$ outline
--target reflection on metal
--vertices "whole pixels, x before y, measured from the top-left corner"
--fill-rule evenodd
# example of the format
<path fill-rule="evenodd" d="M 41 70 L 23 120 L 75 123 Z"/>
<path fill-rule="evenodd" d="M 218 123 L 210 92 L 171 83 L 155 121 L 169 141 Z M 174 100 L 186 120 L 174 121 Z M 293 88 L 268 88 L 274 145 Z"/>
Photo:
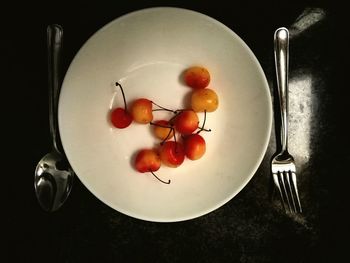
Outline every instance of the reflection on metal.
<path fill-rule="evenodd" d="M 300 165 L 303 165 L 309 161 L 310 155 L 310 145 L 311 127 L 312 111 L 316 106 L 312 100 L 312 74 L 298 74 L 295 76 L 292 75 L 289 81 L 289 111 L 290 135 L 289 139 L 290 141 L 289 145 L 290 151 L 295 157 Z"/>
<path fill-rule="evenodd" d="M 303 12 L 289 28 L 290 36 L 292 38 L 297 36 L 301 33 L 322 20 L 326 17 L 326 13 L 323 9 L 319 8 L 306 8 Z"/>

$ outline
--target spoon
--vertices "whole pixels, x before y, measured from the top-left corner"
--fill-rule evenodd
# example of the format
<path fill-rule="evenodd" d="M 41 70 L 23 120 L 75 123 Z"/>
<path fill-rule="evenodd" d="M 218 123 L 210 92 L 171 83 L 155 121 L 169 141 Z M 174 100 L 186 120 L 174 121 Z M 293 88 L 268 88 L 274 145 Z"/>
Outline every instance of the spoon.
<path fill-rule="evenodd" d="M 48 26 L 47 31 L 48 62 L 49 110 L 49 116 L 50 132 L 52 139 L 52 151 L 44 156 L 37 165 L 34 178 L 34 185 L 37 198 L 40 205 L 45 211 L 56 211 L 61 207 L 68 197 L 71 192 L 74 174 L 63 152 L 61 144 L 58 143 L 59 139 L 57 114 L 59 89 L 60 89 L 59 70 L 60 60 L 62 45 L 63 30 L 61 26 L 53 24 Z"/>

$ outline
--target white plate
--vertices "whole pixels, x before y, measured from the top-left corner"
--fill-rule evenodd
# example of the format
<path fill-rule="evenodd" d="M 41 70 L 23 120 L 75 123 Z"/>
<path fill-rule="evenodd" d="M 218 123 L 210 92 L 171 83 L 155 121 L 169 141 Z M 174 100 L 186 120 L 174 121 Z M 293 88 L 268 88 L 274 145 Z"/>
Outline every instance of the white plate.
<path fill-rule="evenodd" d="M 170 222 L 191 219 L 208 213 L 220 207 L 231 199 L 245 186 L 255 173 L 264 156 L 270 136 L 272 109 L 268 85 L 261 66 L 247 45 L 233 32 L 223 24 L 203 14 L 178 8 L 150 8 L 125 15 L 113 21 L 94 34 L 79 51 L 70 66 L 64 80 L 59 103 L 59 128 L 64 148 L 71 164 L 82 183 L 98 198 L 106 204 L 120 212 L 139 219 L 162 222 Z M 159 182 L 150 174 L 142 174 L 135 171 L 132 164 L 136 151 L 142 148 L 153 147 L 156 142 L 148 125 L 134 124 L 123 130 L 112 128 L 108 120 L 109 111 L 116 106 L 123 106 L 119 89 L 113 85 L 117 81 L 122 84 L 128 101 L 141 97 L 146 97 L 164 106 L 176 109 L 182 107 L 191 89 L 182 84 L 181 74 L 187 67 L 198 64 L 208 67 L 212 78 L 210 85 L 218 93 L 220 104 L 218 110 L 208 114 L 206 127 L 212 129 L 212 133 L 202 133 L 207 143 L 207 151 L 202 159 L 195 161 L 185 160 L 182 166 L 176 169 L 162 167 L 156 174 L 164 180 L 171 179 L 171 184 L 167 185 Z M 156 112 L 155 119 L 164 113 Z"/>

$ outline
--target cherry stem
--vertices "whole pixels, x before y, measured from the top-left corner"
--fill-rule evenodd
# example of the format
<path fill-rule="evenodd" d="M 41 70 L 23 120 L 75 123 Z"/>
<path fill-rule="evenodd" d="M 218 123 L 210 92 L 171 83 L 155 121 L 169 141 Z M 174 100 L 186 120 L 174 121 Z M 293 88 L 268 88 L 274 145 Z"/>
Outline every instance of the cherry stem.
<path fill-rule="evenodd" d="M 150 122 L 150 126 L 151 125 L 157 126 L 170 129 L 167 135 L 164 139 L 160 144 L 161 145 L 163 145 L 169 138 L 171 134 L 174 129 L 173 125 L 169 126 L 157 124 L 152 122 Z M 175 132 L 174 131 L 173 135 L 175 143 L 175 151 L 177 154 L 177 143 L 176 143 L 177 141 Z M 178 115 L 174 116 L 171 120 L 175 117 L 177 116 Z"/>
<path fill-rule="evenodd" d="M 159 108 L 161 109 L 152 109 L 152 111 L 165 111 L 174 112 L 171 110 L 165 109 Z"/>
<path fill-rule="evenodd" d="M 198 135 L 201 131 L 205 130 L 204 131 L 210 132 L 212 130 L 210 129 L 206 129 L 204 128 L 206 121 L 206 110 L 204 110 L 204 120 L 202 125 L 203 126 L 198 128 L 200 129 L 197 133 Z"/>
<path fill-rule="evenodd" d="M 211 129 L 207 129 L 200 127 L 197 128 L 201 130 L 197 131 L 197 135 L 198 134 L 202 131 L 211 132 L 212 130 Z"/>
<path fill-rule="evenodd" d="M 169 131 L 167 135 L 160 144 L 161 145 L 162 145 L 167 141 L 171 134 L 174 130 L 173 126 L 171 125 L 172 126 L 161 125 L 156 123 L 150 122 L 150 125 L 152 125 L 164 128 L 168 128 L 169 130 Z"/>
<path fill-rule="evenodd" d="M 170 178 L 167 182 L 162 180 L 157 176 L 156 175 L 153 171 L 149 170 L 150 173 L 157 179 L 161 182 L 165 184 L 170 184 L 171 182 Z"/>
<path fill-rule="evenodd" d="M 174 129 L 175 128 L 171 127 L 166 137 L 165 138 L 161 143 L 162 146 L 169 138 L 171 134 L 174 130 Z M 175 132 L 174 135 L 175 137 Z"/>
<path fill-rule="evenodd" d="M 177 114 L 175 115 L 171 118 L 169 118 L 171 119 L 167 122 L 172 123 L 175 118 L 179 115 L 179 113 L 175 113 Z"/>
<path fill-rule="evenodd" d="M 192 111 L 192 109 L 177 109 L 176 112 L 178 114 L 184 111 Z"/>
<path fill-rule="evenodd" d="M 162 111 L 167 111 L 171 112 L 175 114 L 177 114 L 177 111 L 172 110 L 161 106 L 152 101 L 150 102 L 161 109 L 155 109 L 151 111 L 160 111 L 164 110 Z"/>
<path fill-rule="evenodd" d="M 124 103 L 124 108 L 126 112 L 127 110 L 127 105 L 125 95 L 121 84 L 117 82 L 116 81 L 115 85 L 120 87 L 121 90 Z"/>
<path fill-rule="evenodd" d="M 203 130 L 205 125 L 206 119 L 206 110 L 204 110 L 204 120 L 202 126 L 201 130 L 202 128 Z"/>

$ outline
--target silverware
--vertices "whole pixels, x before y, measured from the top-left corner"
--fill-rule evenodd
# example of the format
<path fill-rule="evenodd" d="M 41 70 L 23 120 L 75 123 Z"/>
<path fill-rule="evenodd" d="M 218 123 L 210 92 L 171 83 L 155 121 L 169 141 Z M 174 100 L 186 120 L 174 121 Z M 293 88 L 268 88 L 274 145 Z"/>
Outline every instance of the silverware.
<path fill-rule="evenodd" d="M 52 151 L 44 156 L 37 165 L 34 178 L 34 185 L 37 198 L 41 207 L 46 211 L 54 211 L 60 208 L 71 192 L 74 174 L 58 142 L 58 125 L 57 114 L 58 98 L 60 86 L 59 69 L 62 46 L 63 29 L 58 25 L 50 25 L 47 29 L 48 62 L 49 96 L 49 117 L 50 131 L 52 139 Z"/>
<path fill-rule="evenodd" d="M 271 165 L 271 169 L 274 183 L 279 192 L 284 209 L 287 210 L 287 205 L 291 213 L 302 212 L 300 200 L 297 187 L 296 170 L 294 159 L 288 152 L 288 80 L 289 50 L 289 33 L 287 29 L 282 27 L 276 30 L 274 36 L 274 50 L 277 80 L 277 84 L 281 117 L 280 135 L 281 145 L 281 151 L 276 154 L 272 160 Z"/>

